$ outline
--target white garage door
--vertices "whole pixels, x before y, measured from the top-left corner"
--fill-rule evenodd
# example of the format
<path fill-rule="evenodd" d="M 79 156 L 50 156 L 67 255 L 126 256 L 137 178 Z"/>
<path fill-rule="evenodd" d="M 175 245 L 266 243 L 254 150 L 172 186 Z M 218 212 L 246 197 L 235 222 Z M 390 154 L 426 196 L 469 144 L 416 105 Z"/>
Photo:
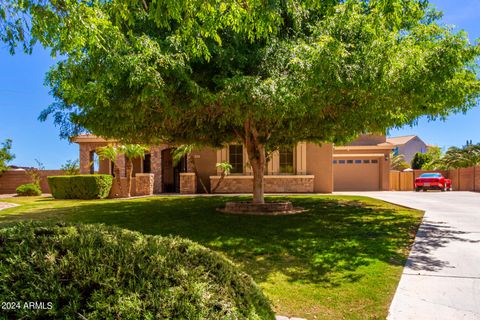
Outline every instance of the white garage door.
<path fill-rule="evenodd" d="M 378 159 L 360 159 L 344 158 L 338 157 L 333 160 L 334 178 L 334 191 L 376 191 L 380 190 L 379 175 L 380 168 Z"/>

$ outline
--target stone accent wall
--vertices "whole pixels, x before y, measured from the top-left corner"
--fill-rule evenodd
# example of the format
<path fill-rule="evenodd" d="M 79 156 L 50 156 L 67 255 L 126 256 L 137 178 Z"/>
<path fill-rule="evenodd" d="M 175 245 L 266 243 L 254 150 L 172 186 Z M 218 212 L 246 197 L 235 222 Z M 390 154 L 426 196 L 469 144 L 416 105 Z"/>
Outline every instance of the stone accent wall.
<path fill-rule="evenodd" d="M 108 145 L 108 143 L 104 142 L 99 143 L 95 142 L 90 142 L 86 143 L 81 143 L 79 144 L 80 148 L 80 174 L 89 174 L 90 172 L 90 152 L 95 150 L 100 147 L 103 147 Z"/>
<path fill-rule="evenodd" d="M 135 177 L 135 195 L 138 196 L 151 195 L 153 194 L 154 186 L 154 174 L 148 173 L 137 173 Z"/>
<path fill-rule="evenodd" d="M 14 170 L 8 170 L 3 173 L 0 177 L 0 194 L 12 194 L 16 193 L 16 188 L 21 185 L 33 182 L 31 178 L 24 169 L 16 169 Z M 48 185 L 47 176 L 53 176 L 62 175 L 65 173 L 61 170 L 42 170 L 40 173 L 40 186 L 43 193 L 51 193 Z"/>
<path fill-rule="evenodd" d="M 163 150 L 168 148 L 168 146 L 166 145 L 161 145 L 157 146 L 153 146 L 150 148 L 151 160 L 151 171 L 154 175 L 154 187 L 153 192 L 156 194 L 161 193 L 163 192 L 162 179 L 162 164 L 161 153 Z"/>
<path fill-rule="evenodd" d="M 112 187 L 110 191 L 109 198 L 123 198 L 127 197 L 128 191 L 127 177 L 122 177 L 121 176 L 120 181 L 121 186 L 118 185 L 115 179 L 115 177 L 112 183 Z M 132 182 L 132 190 L 135 190 L 135 179 L 133 179 Z"/>
<path fill-rule="evenodd" d="M 140 196 L 151 195 L 153 194 L 154 174 L 143 174 L 137 173 L 135 177 L 132 178 L 131 192 L 131 196 Z M 109 198 L 123 198 L 127 197 L 128 191 L 127 177 L 121 177 L 121 188 L 116 182 L 114 178 L 112 185 L 112 188 L 110 192 Z"/>
<path fill-rule="evenodd" d="M 314 181 L 315 177 L 311 175 L 294 176 L 291 175 L 287 176 L 265 176 L 265 192 L 270 193 L 313 193 L 314 189 Z M 224 179 L 220 184 L 215 193 L 250 193 L 253 189 L 253 176 L 236 176 L 232 175 L 224 178 Z M 214 186 L 216 185 L 220 176 L 210 176 L 211 185 Z"/>
<path fill-rule="evenodd" d="M 196 193 L 196 190 L 197 180 L 195 173 L 185 172 L 184 173 L 180 173 L 180 193 L 183 194 L 192 194 Z"/>

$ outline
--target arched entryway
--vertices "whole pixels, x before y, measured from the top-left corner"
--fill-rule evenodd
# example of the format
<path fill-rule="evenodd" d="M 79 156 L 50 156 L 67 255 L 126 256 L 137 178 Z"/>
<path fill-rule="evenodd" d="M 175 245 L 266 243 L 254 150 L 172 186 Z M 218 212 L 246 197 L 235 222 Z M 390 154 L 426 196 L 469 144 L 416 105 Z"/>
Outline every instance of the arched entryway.
<path fill-rule="evenodd" d="M 172 153 L 175 148 L 164 149 L 161 153 L 162 163 L 162 188 L 163 192 L 170 193 L 180 193 L 180 172 L 187 172 L 187 164 L 185 156 L 174 167 L 173 162 Z"/>

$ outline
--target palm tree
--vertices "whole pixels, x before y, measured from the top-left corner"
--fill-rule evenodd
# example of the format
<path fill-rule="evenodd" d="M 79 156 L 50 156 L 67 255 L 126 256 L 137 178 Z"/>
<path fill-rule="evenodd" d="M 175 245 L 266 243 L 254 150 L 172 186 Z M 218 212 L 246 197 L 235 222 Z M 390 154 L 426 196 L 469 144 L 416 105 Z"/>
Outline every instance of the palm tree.
<path fill-rule="evenodd" d="M 133 160 L 139 158 L 144 159 L 145 153 L 148 149 L 148 147 L 138 144 L 128 144 L 120 146 L 120 153 L 125 155 L 126 159 L 125 170 L 126 170 L 127 184 L 128 188 L 127 197 L 131 197 L 131 185 L 133 169 Z"/>
<path fill-rule="evenodd" d="M 454 147 L 450 147 L 442 158 L 438 162 L 440 166 L 446 169 L 459 168 L 466 168 L 475 166 L 480 164 L 480 144 L 473 145 L 469 144 L 462 148 Z"/>
<path fill-rule="evenodd" d="M 390 162 L 390 167 L 392 170 L 396 170 L 401 171 L 410 167 L 406 161 L 405 162 L 405 158 L 403 154 L 400 154 L 396 155 L 392 152 L 390 156 L 391 161 Z"/>
<path fill-rule="evenodd" d="M 450 147 L 445 154 L 439 161 L 445 169 L 458 168 L 465 168 L 475 166 L 480 163 L 480 145 L 468 145 L 462 148 L 454 147 Z"/>
<path fill-rule="evenodd" d="M 107 145 L 109 146 L 99 148 L 95 151 L 101 160 L 102 160 L 106 159 L 112 162 L 114 166 L 113 174 L 114 176 L 114 180 L 117 186 L 120 191 L 121 194 L 122 192 L 121 179 L 120 173 L 120 169 L 117 164 L 117 158 L 120 153 L 118 148 L 115 146 L 111 144 Z"/>
<path fill-rule="evenodd" d="M 212 189 L 212 193 L 216 193 L 215 192 L 225 177 L 225 176 L 229 175 L 233 167 L 230 163 L 225 161 L 225 162 L 218 163 L 217 162 L 216 167 L 221 169 L 221 174 L 220 178 L 217 183 Z"/>

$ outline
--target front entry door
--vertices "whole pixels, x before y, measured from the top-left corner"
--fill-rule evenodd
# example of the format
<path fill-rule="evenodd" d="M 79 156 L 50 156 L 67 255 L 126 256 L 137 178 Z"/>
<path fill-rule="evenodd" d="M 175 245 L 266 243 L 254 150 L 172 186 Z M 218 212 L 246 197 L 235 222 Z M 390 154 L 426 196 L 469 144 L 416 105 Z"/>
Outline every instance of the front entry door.
<path fill-rule="evenodd" d="M 172 152 L 175 149 L 166 149 L 162 151 L 162 187 L 163 192 L 168 193 L 180 193 L 180 172 L 186 172 L 186 159 L 184 156 L 174 167 L 173 163 Z"/>

